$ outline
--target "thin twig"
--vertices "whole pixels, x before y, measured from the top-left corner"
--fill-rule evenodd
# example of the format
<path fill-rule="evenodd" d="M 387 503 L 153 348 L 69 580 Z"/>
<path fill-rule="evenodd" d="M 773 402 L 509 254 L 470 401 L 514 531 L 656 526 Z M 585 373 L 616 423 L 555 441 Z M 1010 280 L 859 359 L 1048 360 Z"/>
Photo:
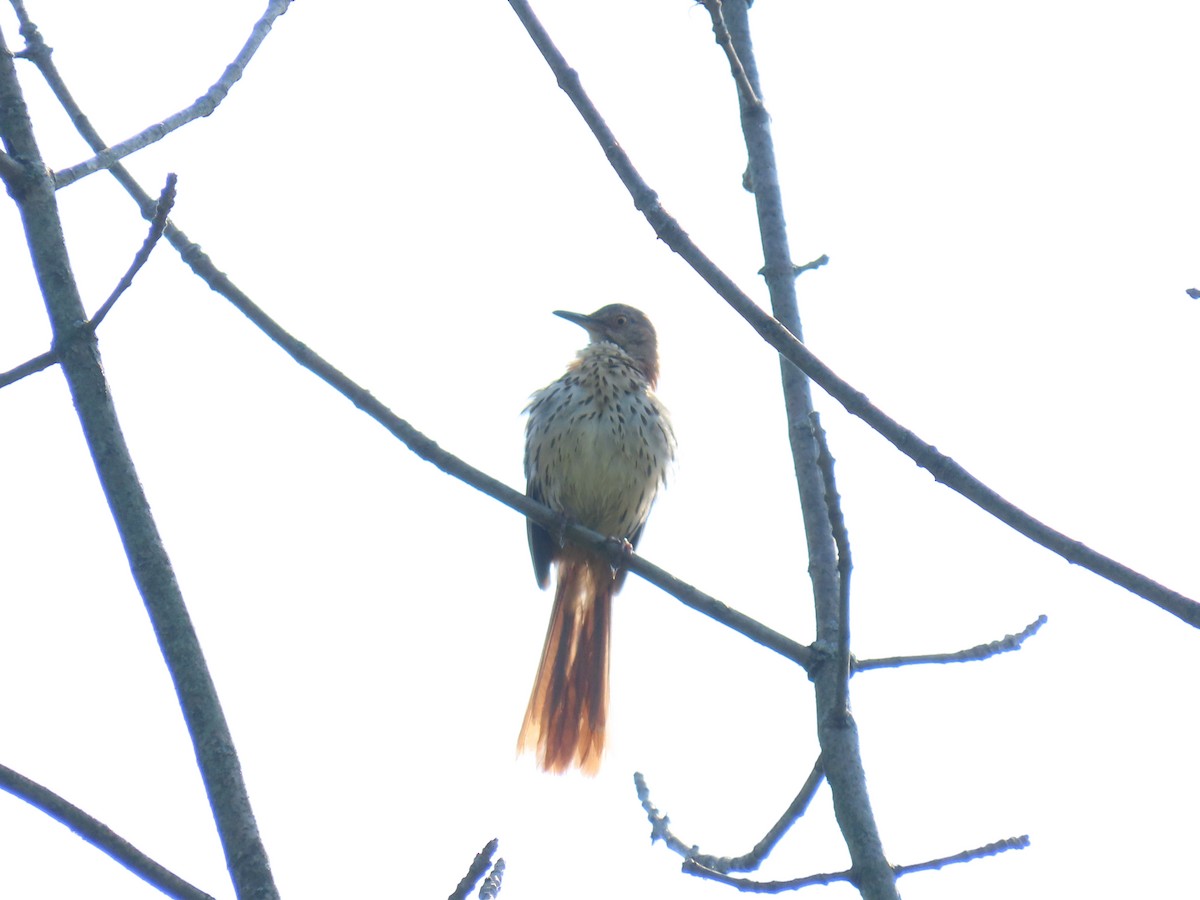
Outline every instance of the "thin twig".
<path fill-rule="evenodd" d="M 134 278 L 147 261 L 154 247 L 162 236 L 170 212 L 173 207 L 176 197 L 177 176 L 170 172 L 156 205 L 156 211 L 146 238 L 136 254 L 129 268 L 120 280 L 112 293 L 87 324 L 93 332 L 104 319 L 117 300 L 131 285 Z"/>
<path fill-rule="evenodd" d="M 777 822 L 747 854 L 728 860 L 726 871 L 750 871 L 758 868 L 783 836 L 804 814 L 824 779 L 824 769 L 822 760 L 819 755 L 810 773 L 795 798 Z"/>
<path fill-rule="evenodd" d="M 175 201 L 176 176 L 171 172 L 159 198 L 149 232 L 128 270 L 121 278 L 113 292 L 88 323 L 88 328 L 94 332 L 121 295 L 132 283 L 133 279 L 148 259 L 153 248 L 161 237 L 170 211 Z M 0 375 L 0 389 L 37 372 L 45 370 L 58 361 L 58 353 L 52 349 Z"/>
<path fill-rule="evenodd" d="M 924 871 L 939 869 L 947 865 L 961 863 L 996 855 L 1007 851 L 1028 848 L 1031 842 L 1028 834 L 1009 838 L 966 851 L 920 863 L 893 867 L 898 876 Z"/>
<path fill-rule="evenodd" d="M 136 848 L 97 819 L 50 790 L 4 765 L 0 765 L 0 788 L 40 810 L 67 827 L 89 843 L 168 896 L 184 900 L 214 900 L 211 896 L 178 876 Z"/>
<path fill-rule="evenodd" d="M 751 871 L 759 867 L 785 833 L 803 816 L 823 780 L 823 767 L 819 756 L 811 772 L 795 798 L 781 817 L 751 851 L 738 857 L 719 857 L 701 853 L 697 845 L 687 845 L 671 831 L 669 817 L 659 811 L 650 798 L 649 790 L 642 773 L 635 773 L 634 778 L 638 798 L 651 824 L 651 841 L 661 840 L 671 850 L 686 859 L 692 859 L 712 870 L 727 873 L 733 871 Z"/>
<path fill-rule="evenodd" d="M 0 181 L 2 181 L 7 185 L 13 184 L 19 180 L 23 174 L 23 170 L 19 162 L 2 150 L 0 150 Z"/>
<path fill-rule="evenodd" d="M 480 887 L 478 896 L 480 900 L 494 900 L 499 894 L 506 866 L 504 859 L 500 857 L 495 863 Z"/>
<path fill-rule="evenodd" d="M 734 887 L 743 892 L 756 893 L 780 893 L 817 885 L 826 885 L 837 882 L 857 883 L 852 869 L 829 873 L 822 873 L 784 881 L 761 882 L 750 879 L 732 877 L 722 872 L 708 868 L 693 859 L 688 859 L 683 863 L 682 870 L 687 873 Z M 942 868 L 946 865 L 971 861 L 1011 850 L 1028 848 L 1030 842 L 1029 837 L 1025 835 L 1010 838 L 952 855 L 910 865 L 893 866 L 892 871 L 896 877 L 916 872 Z"/>
<path fill-rule="evenodd" d="M 717 43 L 723 50 L 729 63 L 732 76 L 745 102 L 753 106 L 761 108 L 763 103 L 758 96 L 735 49 L 731 36 L 724 20 L 722 9 L 722 0 L 702 0 L 702 4 L 710 14 L 714 34 Z"/>
<path fill-rule="evenodd" d="M 509 0 L 565 91 L 595 136 L 612 167 L 659 238 L 690 265 L 766 342 L 843 405 L 847 411 L 861 419 L 941 483 L 1036 543 L 1143 598 L 1194 627 L 1200 627 L 1200 604 L 1185 596 L 1051 528 L 1009 502 L 955 462 L 883 412 L 812 353 L 778 321 L 765 312 L 698 248 L 676 220 L 666 212 L 654 191 L 644 181 L 580 85 L 579 80 L 522 0 Z"/>
<path fill-rule="evenodd" d="M 1026 640 L 1037 632 L 1048 620 L 1044 614 L 1017 634 L 1010 634 L 999 640 L 975 646 L 964 650 L 946 653 L 888 657 L 854 661 L 853 668 L 855 672 L 912 665 L 953 663 L 983 660 L 999 654 L 1018 650 Z"/>
<path fill-rule="evenodd" d="M 474 858 L 467 872 L 447 900 L 464 900 L 474 890 L 475 886 L 492 865 L 492 858 L 498 848 L 498 839 L 492 838 Z"/>
<path fill-rule="evenodd" d="M 672 833 L 670 826 L 669 816 L 660 812 L 650 798 L 648 787 L 641 772 L 634 772 L 635 787 L 639 801 L 647 815 L 651 826 L 651 842 L 661 841 L 671 850 L 687 860 L 700 853 L 697 845 L 687 845 Z"/>
<path fill-rule="evenodd" d="M 844 713 L 849 713 L 848 684 L 851 672 L 850 631 L 850 578 L 852 570 L 852 558 L 848 533 L 835 480 L 834 460 L 829 449 L 827 439 L 818 414 L 814 411 L 810 416 L 813 432 L 819 448 L 818 462 L 825 486 L 825 506 L 828 512 L 829 523 L 837 553 L 839 605 L 838 614 L 838 681 L 836 704 L 836 709 Z"/>
<path fill-rule="evenodd" d="M 175 201 L 176 176 L 171 172 L 156 205 L 156 211 L 148 234 L 129 268 L 119 281 L 113 292 L 88 323 L 88 328 L 94 332 L 122 294 L 132 283 L 133 279 L 148 259 L 153 248 L 161 237 L 170 211 Z M 0 375 L 0 389 L 37 372 L 45 370 L 58 361 L 58 352 L 52 349 Z"/>
<path fill-rule="evenodd" d="M 807 263 L 793 266 L 793 275 L 798 276 L 805 271 L 814 270 L 828 264 L 830 260 L 827 254 L 822 254 L 821 256 Z"/>
<path fill-rule="evenodd" d="M 0 374 L 0 389 L 28 376 L 44 370 L 58 362 L 58 355 L 55 351 L 51 350 L 31 359 L 8 371 Z"/>
<path fill-rule="evenodd" d="M 826 885 L 843 881 L 854 883 L 851 870 L 829 873 L 821 873 L 790 880 L 763 882 L 752 879 L 736 877 L 706 867 L 694 860 L 684 860 L 681 868 L 682 872 L 730 886 L 747 893 L 779 893 L 816 885 Z"/>
<path fill-rule="evenodd" d="M 55 187 L 60 189 L 94 172 L 109 168 L 121 159 L 162 139 L 172 132 L 196 119 L 210 115 L 226 97 L 232 87 L 242 76 L 246 67 L 265 39 L 276 19 L 287 11 L 291 0 L 269 0 L 267 9 L 253 27 L 245 44 L 217 81 L 201 96 L 188 107 L 147 128 L 138 134 L 113 146 L 101 150 L 91 159 L 54 173 Z M 21 33 L 26 41 L 26 48 L 16 55 L 32 60 L 43 72 L 52 51 L 45 43 L 29 19 L 22 0 L 11 0 L 21 25 Z"/>

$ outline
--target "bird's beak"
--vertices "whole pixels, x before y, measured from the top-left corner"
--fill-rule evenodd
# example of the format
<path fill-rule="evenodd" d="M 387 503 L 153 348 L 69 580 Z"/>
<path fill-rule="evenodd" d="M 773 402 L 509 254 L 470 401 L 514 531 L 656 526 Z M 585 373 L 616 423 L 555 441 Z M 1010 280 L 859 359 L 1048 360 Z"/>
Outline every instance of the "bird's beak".
<path fill-rule="evenodd" d="M 576 324 L 586 329 L 590 330 L 595 324 L 591 316 L 583 314 L 559 310 L 554 312 L 554 315 L 558 316 Z"/>

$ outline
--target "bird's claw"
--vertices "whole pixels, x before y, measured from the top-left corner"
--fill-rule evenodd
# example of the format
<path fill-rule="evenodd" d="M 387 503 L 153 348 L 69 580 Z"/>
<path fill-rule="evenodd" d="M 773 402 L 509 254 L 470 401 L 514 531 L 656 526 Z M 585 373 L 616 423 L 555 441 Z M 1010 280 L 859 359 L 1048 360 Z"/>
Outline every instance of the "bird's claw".
<path fill-rule="evenodd" d="M 556 524 L 553 532 L 553 536 L 557 544 L 560 548 L 565 546 L 566 542 L 566 530 L 572 521 L 568 515 L 564 512 L 560 511 L 556 513 Z"/>
<path fill-rule="evenodd" d="M 618 560 L 613 569 L 623 569 L 634 554 L 634 549 L 632 543 L 626 538 L 609 537 L 607 540 L 611 550 L 611 555 Z"/>

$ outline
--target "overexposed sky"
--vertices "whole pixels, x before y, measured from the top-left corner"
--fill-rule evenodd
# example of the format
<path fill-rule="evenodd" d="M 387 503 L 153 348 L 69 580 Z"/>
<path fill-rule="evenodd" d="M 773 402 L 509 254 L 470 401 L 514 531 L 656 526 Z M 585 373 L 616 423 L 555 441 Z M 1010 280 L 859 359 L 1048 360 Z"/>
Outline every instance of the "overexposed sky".
<path fill-rule="evenodd" d="M 630 775 L 640 770 L 681 837 L 716 855 L 745 853 L 791 801 L 816 756 L 810 687 L 794 667 L 631 576 L 616 606 L 610 753 L 598 778 L 543 776 L 512 755 L 551 601 L 535 587 L 520 517 L 422 462 L 281 351 L 194 277 L 164 243 L 100 329 L 102 353 L 122 423 L 224 703 L 278 883 L 285 897 L 446 897 L 486 840 L 497 836 L 508 867 L 502 898 L 729 897 L 731 890 L 678 874 L 678 858 L 651 842 Z M 797 263 L 828 253 L 832 263 L 799 279 L 807 345 L 877 404 L 1033 515 L 1191 597 L 1198 597 L 1200 306 L 1183 292 L 1200 284 L 1195 50 L 1200 11 L 1179 3 L 827 4 L 758 0 L 751 13 Z M 638 549 L 682 578 L 807 644 L 814 626 L 773 353 L 654 237 L 504 1 L 360 6 L 304 0 L 281 19 L 243 78 L 218 110 L 126 162 L 150 193 L 179 173 L 175 222 L 275 319 L 444 447 L 520 488 L 525 399 L 560 373 L 584 335 L 549 312 L 628 301 L 658 325 L 663 361 L 660 394 L 674 414 L 680 460 Z M 901 880 L 904 897 L 1180 896 L 1193 885 L 1200 636 L 1187 625 L 1033 545 L 942 487 L 817 390 L 854 547 L 853 648 L 860 658 L 961 649 L 1018 631 L 1044 612 L 1050 621 L 1023 651 L 976 664 L 864 673 L 850 685 L 873 800 L 889 859 L 904 865 L 1028 832 L 1031 849 Z M 233 896 L 175 698 L 90 464 L 61 374 L 52 369 L 0 391 L 0 760 L 63 795 L 217 898 Z M 766 303 L 733 87 L 704 10 L 685 2 L 539 0 L 534 7 L 666 209 L 745 290 Z M 193 101 L 235 56 L 264 3 L 26 2 L 93 125 L 114 144 Z M 63 827 L 0 794 L 0 897 L 159 896 Z M 102 173 L 59 193 L 74 269 L 91 311 L 105 299 L 145 235 L 133 203 Z M 0 370 L 46 350 L 50 335 L 13 206 L 0 206 Z M 826 788 L 760 874 L 778 880 L 847 866 Z M 58 169 L 90 156 L 28 63 L 18 62 L 46 160 Z M 21 41 L 7 5 L 0 24 L 10 49 Z M 851 898 L 846 885 L 809 890 Z"/>

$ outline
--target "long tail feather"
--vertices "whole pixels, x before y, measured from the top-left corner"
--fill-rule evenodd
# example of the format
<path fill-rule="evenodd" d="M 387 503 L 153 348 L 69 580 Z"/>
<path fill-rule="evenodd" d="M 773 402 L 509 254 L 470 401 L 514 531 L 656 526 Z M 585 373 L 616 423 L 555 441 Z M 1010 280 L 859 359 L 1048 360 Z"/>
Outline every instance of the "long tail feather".
<path fill-rule="evenodd" d="M 609 641 L 612 599 L 616 584 L 608 561 L 569 545 L 560 553 L 554 606 L 537 675 L 518 741 L 518 752 L 534 751 L 541 769 L 559 774 L 575 765 L 591 776 L 598 771 L 604 745 L 608 690 Z"/>

